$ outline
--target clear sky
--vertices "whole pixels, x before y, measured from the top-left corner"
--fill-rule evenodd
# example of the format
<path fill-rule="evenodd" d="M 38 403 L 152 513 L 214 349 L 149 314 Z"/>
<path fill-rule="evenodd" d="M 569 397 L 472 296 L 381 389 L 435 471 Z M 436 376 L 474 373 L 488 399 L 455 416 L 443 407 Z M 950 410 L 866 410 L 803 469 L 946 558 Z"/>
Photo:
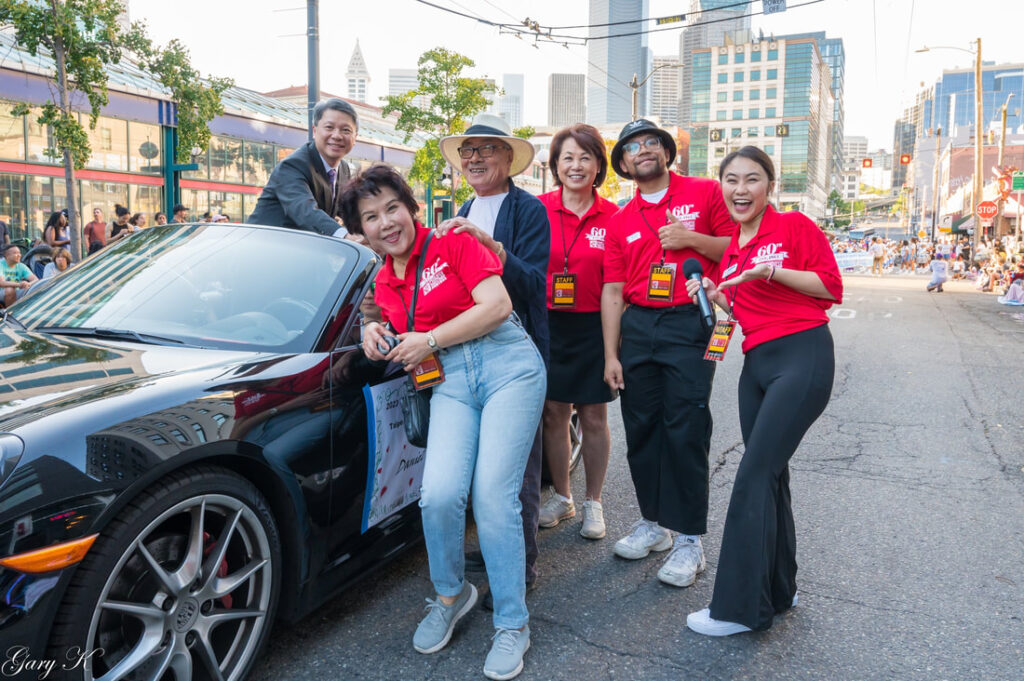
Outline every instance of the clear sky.
<path fill-rule="evenodd" d="M 953 49 L 914 53 L 918 47 L 943 45 L 970 48 L 974 39 L 981 36 L 984 61 L 1024 63 L 1024 41 L 1020 40 L 1024 5 L 1012 0 L 826 0 L 804 7 L 796 6 L 809 0 L 788 0 L 789 10 L 769 17 L 753 16 L 753 29 L 777 35 L 824 30 L 829 37 L 842 37 L 846 51 L 845 134 L 868 136 L 871 148 L 892 147 L 893 123 L 922 82 L 933 83 L 944 68 L 973 67 L 973 55 Z M 532 44 L 472 20 L 460 18 L 411 0 L 320 0 L 321 90 L 345 95 L 344 73 L 357 38 L 371 74 L 369 99 L 374 103 L 387 92 L 388 68 L 415 68 L 418 55 L 439 44 L 463 53 L 476 61 L 475 74 L 501 79 L 503 73 L 525 73 L 525 123 L 546 124 L 547 76 L 553 72 L 586 73 L 588 48 Z M 306 83 L 305 0 L 128 0 L 132 19 L 147 21 L 151 35 L 161 43 L 177 37 L 190 48 L 194 64 L 205 74 L 232 76 L 240 86 L 265 91 Z M 504 23 L 529 18 L 550 26 L 588 24 L 588 0 L 431 0 L 436 4 Z M 678 54 L 680 28 L 650 34 L 648 42 L 656 55 Z M 649 0 L 651 17 L 684 14 L 690 0 Z M 1024 93 L 1018 93 L 1011 107 L 1022 107 Z M 760 1 L 752 3 L 753 11 L 761 11 Z"/>

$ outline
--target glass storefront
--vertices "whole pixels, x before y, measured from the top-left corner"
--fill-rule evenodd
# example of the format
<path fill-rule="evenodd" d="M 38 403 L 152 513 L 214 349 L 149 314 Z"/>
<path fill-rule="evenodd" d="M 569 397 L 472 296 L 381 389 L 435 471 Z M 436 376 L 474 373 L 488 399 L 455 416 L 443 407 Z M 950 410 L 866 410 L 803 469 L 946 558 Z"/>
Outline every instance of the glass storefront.
<path fill-rule="evenodd" d="M 82 180 L 80 184 L 81 188 L 82 223 L 84 225 L 93 220 L 93 209 L 98 208 L 103 212 L 104 220 L 109 224 L 114 218 L 115 214 L 114 209 L 116 203 L 127 207 L 129 203 L 128 194 L 128 185 L 122 183 L 93 181 Z"/>

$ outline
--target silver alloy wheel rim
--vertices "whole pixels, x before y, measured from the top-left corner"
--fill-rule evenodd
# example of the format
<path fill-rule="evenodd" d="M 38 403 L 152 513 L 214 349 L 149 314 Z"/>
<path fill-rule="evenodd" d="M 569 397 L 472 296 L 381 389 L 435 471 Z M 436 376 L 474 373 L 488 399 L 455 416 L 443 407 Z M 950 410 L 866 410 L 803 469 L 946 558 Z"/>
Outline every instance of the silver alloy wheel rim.
<path fill-rule="evenodd" d="M 570 418 L 570 458 L 569 462 L 570 466 L 570 471 L 573 470 L 573 466 L 579 459 L 581 455 L 583 435 L 581 421 L 577 410 L 573 408 Z"/>
<path fill-rule="evenodd" d="M 94 675 L 95 659 L 85 660 L 85 678 L 100 681 L 119 681 L 146 663 L 152 666 L 147 679 L 158 681 L 169 671 L 176 681 L 192 681 L 195 656 L 203 666 L 208 676 L 222 681 L 237 681 L 254 655 L 267 619 L 273 580 L 270 544 L 262 523 L 248 506 L 236 498 L 219 494 L 206 494 L 184 500 L 164 512 L 145 528 L 122 555 L 104 585 L 90 623 L 87 641 L 90 650 L 97 650 L 97 637 L 104 613 L 118 613 L 141 623 L 142 633 L 127 652 L 100 677 Z M 160 564 L 146 546 L 147 541 L 168 522 L 186 513 L 191 519 L 184 559 L 170 571 Z M 131 602 L 108 598 L 126 564 L 136 553 L 147 563 L 151 576 L 162 585 L 150 602 Z M 245 563 L 222 577 L 217 574 L 231 548 L 244 550 Z M 246 591 L 246 602 L 230 608 L 218 608 L 214 602 L 240 591 Z M 221 536 L 215 537 L 212 545 L 206 547 L 206 526 L 213 517 L 223 521 Z M 212 634 L 220 625 L 236 623 L 235 633 L 216 645 L 211 642 Z"/>

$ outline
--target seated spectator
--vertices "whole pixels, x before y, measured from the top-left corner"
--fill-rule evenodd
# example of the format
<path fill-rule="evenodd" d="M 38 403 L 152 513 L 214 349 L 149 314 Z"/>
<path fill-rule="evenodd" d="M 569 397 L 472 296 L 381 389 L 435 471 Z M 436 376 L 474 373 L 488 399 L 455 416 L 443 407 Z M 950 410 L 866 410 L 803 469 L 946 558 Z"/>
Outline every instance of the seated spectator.
<path fill-rule="evenodd" d="M 966 266 L 962 255 L 957 257 L 953 264 L 952 273 L 953 271 L 952 278 L 955 280 L 964 279 Z"/>
<path fill-rule="evenodd" d="M 52 254 L 52 261 L 45 266 L 43 273 L 42 280 L 51 278 L 65 271 L 70 267 L 71 261 L 71 257 L 70 252 L 63 248 L 56 248 Z"/>
<path fill-rule="evenodd" d="M 4 289 L 4 305 L 8 306 L 24 295 L 30 286 L 39 279 L 21 261 L 21 251 L 19 247 L 13 244 L 8 244 L 3 250 L 4 260 L 0 269 L 1 278 L 0 287 Z"/>
<path fill-rule="evenodd" d="M 57 211 L 52 213 L 45 226 L 43 237 L 44 241 L 52 248 L 67 246 L 70 242 L 67 232 L 68 219 L 66 211 Z"/>
<path fill-rule="evenodd" d="M 1007 305 L 1024 305 L 1024 279 L 1016 279 L 1010 286 L 1005 296 L 998 298 L 999 303 Z"/>

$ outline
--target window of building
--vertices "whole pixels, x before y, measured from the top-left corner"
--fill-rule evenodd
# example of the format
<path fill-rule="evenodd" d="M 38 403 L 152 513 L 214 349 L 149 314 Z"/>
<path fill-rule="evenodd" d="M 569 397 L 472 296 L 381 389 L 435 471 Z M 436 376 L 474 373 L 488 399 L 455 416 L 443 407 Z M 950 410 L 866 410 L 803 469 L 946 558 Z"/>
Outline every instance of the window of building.
<path fill-rule="evenodd" d="M 716 146 L 714 150 L 714 158 L 723 158 L 725 155 L 725 151 L 724 147 Z"/>
<path fill-rule="evenodd" d="M 158 434 L 153 434 L 147 437 L 152 442 L 159 445 L 168 444 L 168 442 L 165 438 Z"/>
<path fill-rule="evenodd" d="M 80 183 L 80 192 L 82 211 L 82 221 L 84 225 L 93 220 L 93 211 L 96 207 L 103 211 L 104 219 L 108 226 L 109 232 L 109 223 L 114 219 L 114 205 L 118 204 L 129 207 L 129 185 L 117 182 L 110 182 L 83 180 Z M 148 224 L 152 224 L 152 218 Z"/>
<path fill-rule="evenodd" d="M 206 442 L 207 440 L 204 429 L 202 428 L 201 424 L 197 423 L 192 423 L 191 426 L 193 430 L 196 434 L 199 442 L 202 443 Z"/>
<path fill-rule="evenodd" d="M 227 418 L 224 414 L 218 413 L 213 414 L 212 418 L 218 425 L 222 425 L 226 422 Z"/>
<path fill-rule="evenodd" d="M 766 154 L 770 155 L 768 156 L 774 155 L 775 151 L 775 145 L 773 144 L 766 144 L 763 148 Z"/>
<path fill-rule="evenodd" d="M 761 62 L 761 56 L 762 54 L 760 50 L 756 50 L 751 52 L 751 58 L 750 60 L 752 63 L 757 62 Z"/>
<path fill-rule="evenodd" d="M 718 57 L 718 64 L 720 65 L 724 65 L 728 63 L 728 54 L 719 54 Z"/>
<path fill-rule="evenodd" d="M 720 110 L 716 112 L 716 120 L 718 121 L 722 121 L 727 120 L 727 112 L 723 110 Z"/>
<path fill-rule="evenodd" d="M 128 206 L 133 213 L 141 212 L 146 213 L 148 218 L 147 225 L 152 227 L 155 223 L 154 216 L 156 212 L 163 210 L 162 204 L 163 192 L 162 187 L 150 185 L 141 185 L 133 184 L 128 186 L 130 197 Z"/>
<path fill-rule="evenodd" d="M 766 107 L 765 112 L 765 118 L 774 118 L 776 115 L 776 107 Z"/>
<path fill-rule="evenodd" d="M 751 89 L 749 92 L 749 100 L 760 100 L 760 89 Z"/>
<path fill-rule="evenodd" d="M 740 128 L 732 128 L 730 132 L 730 137 L 733 138 L 737 138 L 741 137 L 742 133 L 742 129 Z"/>
<path fill-rule="evenodd" d="M 189 444 L 190 442 L 186 435 L 181 431 L 177 429 L 173 429 L 169 432 L 174 438 L 177 441 L 182 444 Z"/>
<path fill-rule="evenodd" d="M 25 236 L 26 210 L 25 179 L 23 175 L 17 174 L 0 174 L 0 218 L 7 222 L 10 229 L 12 238 L 20 238 Z"/>
<path fill-rule="evenodd" d="M 246 184 L 264 186 L 274 168 L 274 150 L 273 145 L 246 141 L 244 145 L 244 175 Z"/>
<path fill-rule="evenodd" d="M 735 90 L 733 93 L 733 101 L 743 101 L 743 91 L 741 90 Z"/>
<path fill-rule="evenodd" d="M 729 82 L 728 81 L 728 74 L 726 73 L 719 73 L 717 76 L 717 82 L 720 84 Z"/>
<path fill-rule="evenodd" d="M 778 59 L 778 49 L 769 49 L 768 51 L 767 60 L 771 61 Z"/>
<path fill-rule="evenodd" d="M 48 126 L 43 126 L 36 122 L 41 112 L 37 109 L 32 109 L 26 118 L 26 156 L 25 160 L 36 163 L 59 164 L 54 157 L 47 155 L 46 151 L 52 148 L 52 136 Z"/>
<path fill-rule="evenodd" d="M 750 127 L 747 131 L 747 136 L 750 137 L 758 137 L 759 135 L 759 128 L 757 127 Z"/>
<path fill-rule="evenodd" d="M 745 63 L 745 53 L 739 51 L 735 53 L 734 64 L 741 64 Z"/>
<path fill-rule="evenodd" d="M 740 109 L 735 109 L 732 113 L 732 119 L 735 120 L 739 120 L 743 119 L 743 111 Z"/>
<path fill-rule="evenodd" d="M 767 136 L 775 136 L 775 126 L 765 126 L 764 129 L 764 135 Z"/>
<path fill-rule="evenodd" d="M 767 87 L 765 93 L 766 99 L 775 99 L 777 96 L 777 87 Z"/>
<path fill-rule="evenodd" d="M 727 101 L 728 93 L 724 91 L 721 91 L 717 93 L 717 102 L 725 102 Z"/>
<path fill-rule="evenodd" d="M 760 110 L 757 108 L 753 108 L 748 110 L 748 118 L 755 119 L 760 118 Z"/>
<path fill-rule="evenodd" d="M 216 214 L 227 215 L 232 222 L 244 222 L 243 215 L 242 194 L 237 192 L 225 192 L 211 191 L 209 195 L 209 208 L 210 212 Z"/>
<path fill-rule="evenodd" d="M 242 140 L 219 136 L 214 136 L 211 141 L 210 148 L 210 180 L 238 183 L 243 183 L 242 162 Z"/>
<path fill-rule="evenodd" d="M 736 71 L 734 74 L 734 82 L 744 82 L 744 72 L 742 71 Z"/>
<path fill-rule="evenodd" d="M 248 217 L 254 211 L 258 201 L 259 195 L 255 194 L 242 194 L 243 204 L 243 216 Z"/>
<path fill-rule="evenodd" d="M 776 80 L 778 75 L 778 69 L 767 69 L 766 74 L 766 80 Z"/>
<path fill-rule="evenodd" d="M 0 158 L 10 160 L 24 160 L 25 144 L 25 121 L 23 116 L 15 116 L 11 114 L 12 104 L 0 101 Z"/>
<path fill-rule="evenodd" d="M 160 126 L 128 121 L 129 170 L 133 172 L 158 175 L 162 173 L 162 138 Z"/>
<path fill-rule="evenodd" d="M 755 69 L 750 72 L 750 81 L 761 81 L 761 69 Z"/>
<path fill-rule="evenodd" d="M 188 207 L 192 219 L 197 219 L 209 210 L 209 192 L 205 190 L 183 189 L 181 191 L 181 198 L 182 204 Z"/>
<path fill-rule="evenodd" d="M 128 158 L 128 122 L 123 120 L 102 116 L 98 118 L 96 128 L 91 130 L 88 124 L 87 117 L 83 117 L 83 124 L 89 137 L 92 153 L 86 165 L 90 168 L 118 171 L 128 171 L 129 167 Z"/>
<path fill-rule="evenodd" d="M 28 196 L 28 229 L 26 235 L 29 239 L 42 238 L 43 230 L 51 213 L 66 207 L 66 184 L 63 177 L 59 178 L 54 178 L 43 176 L 27 176 Z"/>

